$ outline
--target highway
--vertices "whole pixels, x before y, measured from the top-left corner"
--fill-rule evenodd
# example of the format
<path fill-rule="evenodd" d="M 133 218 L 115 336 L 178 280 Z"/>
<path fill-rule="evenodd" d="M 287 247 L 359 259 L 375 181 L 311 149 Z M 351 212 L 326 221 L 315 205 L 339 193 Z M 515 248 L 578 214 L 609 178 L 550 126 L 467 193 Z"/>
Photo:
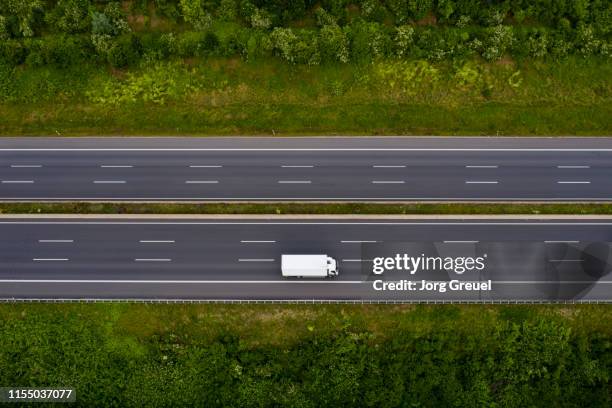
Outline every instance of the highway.
<path fill-rule="evenodd" d="M 0 201 L 338 201 L 612 201 L 612 138 L 412 138 L 408 137 L 252 138 L 186 138 L 0 138 Z"/>
<path fill-rule="evenodd" d="M 433 301 L 516 302 L 583 301 L 612 302 L 612 255 L 607 258 L 605 271 L 594 278 L 572 269 L 578 259 L 560 259 L 554 274 L 528 274 L 519 267 L 494 276 L 457 276 L 461 280 L 492 280 L 493 290 L 455 293 L 421 292 L 417 293 L 374 291 L 368 277 L 369 259 L 362 259 L 362 247 L 367 244 L 417 241 L 448 242 L 499 241 L 536 241 L 552 247 L 582 242 L 612 242 L 612 218 L 539 220 L 491 219 L 377 219 L 320 218 L 298 219 L 251 217 L 228 219 L 211 217 L 148 219 L 130 217 L 98 218 L 89 216 L 82 218 L 0 218 L 0 299 L 114 299 L 253 301 Z M 282 279 L 280 268 L 280 256 L 287 253 L 327 254 L 338 259 L 340 271 L 339 278 L 315 280 Z"/>

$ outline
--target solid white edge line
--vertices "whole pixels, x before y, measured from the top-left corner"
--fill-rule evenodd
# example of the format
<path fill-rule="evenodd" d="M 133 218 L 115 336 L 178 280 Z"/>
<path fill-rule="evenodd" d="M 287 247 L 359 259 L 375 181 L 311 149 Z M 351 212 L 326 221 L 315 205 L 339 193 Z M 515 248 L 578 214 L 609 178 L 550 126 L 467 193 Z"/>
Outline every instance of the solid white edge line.
<path fill-rule="evenodd" d="M 41 243 L 73 243 L 74 241 L 75 240 L 67 239 L 39 239 L 38 242 Z"/>
<path fill-rule="evenodd" d="M 290 221 L 286 222 L 263 222 L 259 221 L 247 222 L 242 221 L 232 222 L 225 222 L 221 221 L 217 222 L 173 221 L 63 221 L 0 221 L 0 225 L 4 224 L 25 225 L 67 225 L 71 224 L 88 225 L 285 225 L 289 226 L 294 225 L 361 225 L 384 226 L 409 226 L 428 225 L 451 226 L 480 225 L 503 226 L 507 225 L 514 226 L 535 226 L 539 227 L 546 226 L 612 226 L 612 222 L 602 222 L 598 221 L 592 222 L 560 222 L 562 221 L 548 222 L 544 220 L 540 222 L 518 222 L 514 221 L 502 222 L 489 222 L 485 221 L 475 222 L 471 221 L 467 222 L 458 221 L 452 222 L 445 221 L 441 222 L 434 222 L 430 221 L 420 222 L 372 222 L 368 221 L 364 222 L 342 222 L 338 221 L 326 222 L 294 222 Z"/>
<path fill-rule="evenodd" d="M 55 280 L 51 279 L 0 279 L 0 283 L 92 283 L 149 284 L 251 284 L 368 284 L 374 281 L 326 280 L 293 280 L 289 279 L 285 280 L 192 280 L 96 280 L 65 280 L 59 279 Z M 492 284 L 594 284 L 612 284 L 612 281 L 510 281 L 496 281 L 492 280 Z M 474 280 L 463 282 L 480 282 Z"/>
<path fill-rule="evenodd" d="M 612 148 L 399 148 L 373 148 L 368 148 L 0 148 L 0 152 L 99 152 L 112 151 L 159 152 L 174 152 L 209 151 L 213 152 L 222 151 L 226 151 L 265 152 L 270 151 L 274 152 L 299 151 L 330 151 L 334 152 L 343 151 L 352 152 L 390 151 L 388 152 L 403 151 L 426 152 L 532 152 L 612 152 Z"/>
<path fill-rule="evenodd" d="M 248 283 L 248 284 L 255 283 L 274 284 L 278 283 L 289 284 L 325 284 L 329 283 L 340 284 L 355 284 L 368 283 L 363 281 L 333 280 L 293 280 L 289 279 L 285 280 L 98 280 L 64 280 L 60 279 L 56 280 L 48 279 L 0 279 L 0 283 L 123 283 L 128 283 L 169 284 L 228 284 L 235 283 L 239 284 Z"/>
<path fill-rule="evenodd" d="M 355 201 L 371 202 L 380 201 L 388 202 L 391 201 L 433 201 L 437 202 L 458 201 L 481 202 L 491 201 L 495 202 L 518 201 L 524 201 L 531 202 L 542 201 L 554 203 L 561 202 L 596 201 L 602 201 L 607 202 L 612 201 L 612 197 L 417 197 L 314 197 L 128 197 L 124 196 L 106 197 L 93 197 L 0 197 L 0 202 L 29 201 L 39 201 L 64 202 L 74 200 L 78 200 L 91 202 L 108 201 L 116 202 L 131 201 L 143 202 L 154 201 L 166 202 L 171 201 L 187 202 L 192 201 L 214 202 L 219 201 L 247 201 L 266 202 L 289 201 L 305 201 L 309 202 L 324 201 L 338 201 L 342 202 Z"/>

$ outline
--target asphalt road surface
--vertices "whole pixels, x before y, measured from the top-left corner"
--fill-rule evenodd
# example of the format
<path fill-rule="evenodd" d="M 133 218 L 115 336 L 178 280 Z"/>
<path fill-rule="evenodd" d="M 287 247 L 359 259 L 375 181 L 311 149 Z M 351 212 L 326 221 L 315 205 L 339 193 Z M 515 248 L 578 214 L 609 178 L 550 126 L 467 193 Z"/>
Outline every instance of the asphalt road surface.
<path fill-rule="evenodd" d="M 612 138 L 393 138 L 371 137 L 316 138 L 0 138 L 0 201 L 44 200 L 141 201 L 456 201 L 612 201 Z"/>
<path fill-rule="evenodd" d="M 527 274 L 519 267 L 494 276 L 456 276 L 461 281 L 485 281 L 492 278 L 492 291 L 435 292 L 375 291 L 363 268 L 368 259 L 362 259 L 362 247 L 369 244 L 417 241 L 448 242 L 499 241 L 524 241 L 539 242 L 552 248 L 584 242 L 612 242 L 612 220 L 475 220 L 311 219 L 307 220 L 249 219 L 224 220 L 211 218 L 154 220 L 89 218 L 85 219 L 18 219 L 2 218 L 0 222 L 0 299 L 88 299 L 251 300 L 428 301 L 465 301 L 486 302 L 520 301 L 612 301 L 612 277 L 609 259 L 600 275 L 587 277 L 573 266 L 581 259 L 567 259 L 553 275 Z M 280 268 L 280 254 L 327 254 L 338 259 L 340 274 L 337 278 L 316 280 L 282 279 Z"/>

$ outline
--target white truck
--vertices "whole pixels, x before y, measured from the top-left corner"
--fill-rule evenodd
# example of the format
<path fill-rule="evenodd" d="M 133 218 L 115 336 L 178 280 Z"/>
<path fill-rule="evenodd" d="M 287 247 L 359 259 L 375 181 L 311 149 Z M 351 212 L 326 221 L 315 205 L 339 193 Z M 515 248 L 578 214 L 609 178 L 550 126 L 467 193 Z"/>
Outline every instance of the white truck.
<path fill-rule="evenodd" d="M 282 277 L 313 278 L 321 278 L 337 276 L 338 272 L 337 263 L 335 259 L 326 255 L 282 255 L 281 262 Z"/>

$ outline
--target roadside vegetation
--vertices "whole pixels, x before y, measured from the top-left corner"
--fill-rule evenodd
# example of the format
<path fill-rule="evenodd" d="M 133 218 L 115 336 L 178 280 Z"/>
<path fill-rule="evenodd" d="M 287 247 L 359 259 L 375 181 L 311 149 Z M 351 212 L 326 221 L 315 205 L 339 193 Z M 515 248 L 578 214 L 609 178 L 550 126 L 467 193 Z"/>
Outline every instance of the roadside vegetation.
<path fill-rule="evenodd" d="M 609 305 L 540 306 L 505 306 L 245 305 L 12 304 L 0 306 L 0 377 L 5 386 L 74 386 L 80 406 L 188 406 L 225 407 L 277 406 L 322 407 L 352 406 L 393 407 L 403 406 L 424 407 L 457 406 L 609 407 L 612 366 L 612 324 Z"/>
<path fill-rule="evenodd" d="M 482 0 L 327 0 L 323 1 L 245 0 L 139 0 L 118 2 L 99 0 L 0 0 L 0 135 L 173 134 L 211 135 L 216 134 L 366 134 L 609 135 L 612 129 L 611 2 L 602 0 L 557 1 L 506 0 L 493 2 Z"/>
<path fill-rule="evenodd" d="M 505 215 L 561 215 L 565 214 L 578 215 L 612 215 L 612 204 L 546 204 L 536 203 L 532 204 L 518 203 L 423 203 L 401 204 L 355 203 L 329 203 L 325 204 L 311 203 L 220 203 L 200 204 L 178 203 L 100 203 L 72 202 L 70 203 L 0 203 L 0 214 L 68 214 L 72 213 L 85 214 L 227 214 L 274 214 L 278 215 L 285 214 L 302 215 L 319 214 L 381 215 L 385 214 L 394 215 L 454 215 Z"/>

